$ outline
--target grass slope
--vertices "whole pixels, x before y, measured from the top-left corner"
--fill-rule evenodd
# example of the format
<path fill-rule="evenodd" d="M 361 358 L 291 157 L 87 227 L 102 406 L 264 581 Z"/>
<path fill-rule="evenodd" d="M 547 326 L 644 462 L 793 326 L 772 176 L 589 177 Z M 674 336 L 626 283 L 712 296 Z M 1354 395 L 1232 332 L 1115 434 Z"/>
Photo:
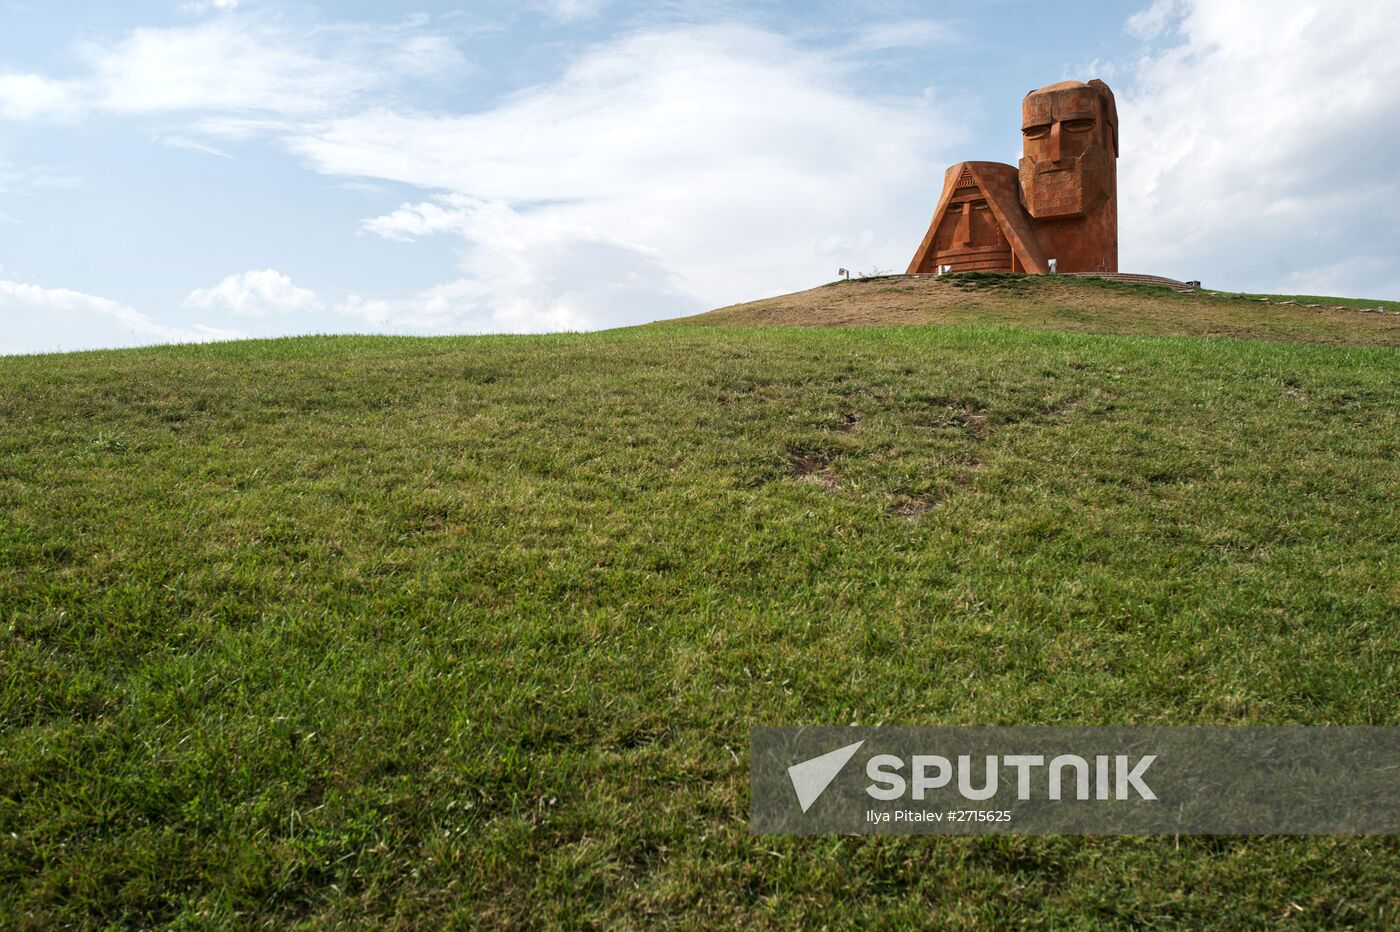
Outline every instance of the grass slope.
<path fill-rule="evenodd" d="M 322 338 L 0 360 L 0 895 L 0 925 L 508 924 L 521 926 L 682 924 L 1091 925 L 1383 925 L 1396 922 L 1400 840 L 1313 838 L 753 838 L 747 833 L 746 745 L 751 726 L 798 723 L 1398 723 L 1400 401 L 1395 350 L 965 327 L 752 329 L 686 327 L 572 336 L 419 340 Z"/>
<path fill-rule="evenodd" d="M 1179 294 L 1167 288 L 1101 279 L 981 273 L 967 273 L 939 278 L 897 276 L 836 282 L 815 289 L 734 306 L 667 323 L 671 325 L 772 326 L 874 326 L 944 324 L 1008 325 L 1077 332 L 1174 336 L 1210 336 L 1328 344 L 1400 346 L 1400 303 L 1350 299 L 1273 297 L 1214 292 Z M 1385 307 L 1386 314 L 1360 309 Z"/>

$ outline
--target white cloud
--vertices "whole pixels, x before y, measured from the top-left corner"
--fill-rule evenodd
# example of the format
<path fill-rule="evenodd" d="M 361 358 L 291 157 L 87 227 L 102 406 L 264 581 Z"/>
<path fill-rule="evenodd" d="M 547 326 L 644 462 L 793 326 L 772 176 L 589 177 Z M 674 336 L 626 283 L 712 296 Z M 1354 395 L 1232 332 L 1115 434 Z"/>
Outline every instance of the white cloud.
<path fill-rule="evenodd" d="M 187 12 L 200 14 L 212 11 L 227 12 L 236 9 L 240 4 L 241 0 L 194 0 L 194 2 L 188 2 L 181 5 L 181 9 Z"/>
<path fill-rule="evenodd" d="M 175 133 L 156 136 L 154 141 L 171 148 L 182 149 L 227 159 L 232 158 L 227 152 L 210 143 L 198 138 Z"/>
<path fill-rule="evenodd" d="M 307 133 L 296 145 L 322 173 L 384 179 L 455 192 L 457 196 L 425 201 L 366 222 L 366 230 L 398 240 L 445 232 L 464 239 L 463 267 L 473 277 L 490 276 L 492 300 L 510 304 L 506 319 L 537 322 L 563 318 L 580 327 L 639 321 L 803 286 L 835 276 L 835 266 L 903 265 L 928 221 L 949 153 L 962 135 L 948 112 L 914 101 L 870 100 L 847 87 L 852 65 L 839 54 L 813 51 L 772 33 L 741 27 L 692 27 L 635 34 L 595 47 L 572 64 L 558 81 L 511 98 L 493 110 L 462 116 L 432 116 L 381 109 L 338 120 Z M 607 311 L 608 301 L 623 309 L 622 316 Z M 851 254 L 832 253 L 843 242 Z"/>
<path fill-rule="evenodd" d="M 282 19 L 238 13 L 183 27 L 133 30 L 116 42 L 81 47 L 90 69 L 79 95 L 93 108 L 152 120 L 155 140 L 222 156 L 225 144 L 257 136 L 283 138 L 323 174 L 397 182 L 452 195 L 425 198 L 365 224 L 366 231 L 397 240 L 443 233 L 461 239 L 460 279 L 408 297 L 361 296 L 339 302 L 340 310 L 387 327 L 493 329 L 586 328 L 641 321 L 804 286 L 835 276 L 835 267 L 902 266 L 925 226 L 947 162 L 962 134 L 954 108 L 933 105 L 930 93 L 907 100 L 873 98 L 856 88 L 862 52 L 947 38 L 928 20 L 866 28 L 845 45 L 820 51 L 773 32 L 741 26 L 675 27 L 630 33 L 584 50 L 554 82 L 509 96 L 489 110 L 461 115 L 432 114 L 398 102 L 399 81 L 444 74 L 463 63 L 455 48 L 418 21 L 382 28 L 342 26 L 295 32 Z M 186 304 L 243 313 L 276 313 L 244 276 L 193 293 Z M 555 4 L 561 16 L 585 16 L 596 3 Z"/>
<path fill-rule="evenodd" d="M 318 310 L 324 305 L 314 291 L 296 286 L 288 276 L 271 269 L 232 274 L 212 287 L 193 291 L 184 302 L 185 307 L 199 310 L 225 312 L 244 317 L 263 318 Z"/>
<path fill-rule="evenodd" d="M 364 221 L 362 227 L 367 231 L 386 238 L 403 242 L 411 242 L 418 238 L 441 232 L 447 232 L 467 236 L 470 230 L 470 219 L 477 201 L 463 195 L 450 195 L 438 198 L 436 202 L 426 202 L 415 204 L 405 204 L 389 214 Z"/>
<path fill-rule="evenodd" d="M 563 23 L 578 21 L 595 17 L 610 4 L 611 0 L 535 0 L 530 5 L 543 12 L 555 21 Z"/>
<path fill-rule="evenodd" d="M 0 280 L 0 353 L 30 353 L 177 342 L 200 342 L 236 338 L 243 335 L 237 331 L 217 329 L 198 325 L 190 328 L 173 328 L 158 323 L 131 307 L 109 299 L 66 289 L 53 289 L 12 281 Z"/>
<path fill-rule="evenodd" d="M 44 117 L 63 118 L 71 116 L 78 112 L 80 88 L 76 83 L 50 79 L 40 75 L 8 73 L 0 75 L 0 117 L 16 120 L 26 120 Z"/>
<path fill-rule="evenodd" d="M 287 120 L 307 120 L 357 107 L 370 99 L 385 99 L 409 80 L 444 75 L 465 67 L 464 59 L 449 38 L 426 31 L 420 22 L 298 28 L 282 18 L 238 14 L 178 27 L 133 29 L 114 42 L 84 41 L 76 50 L 87 71 L 70 81 L 31 74 L 0 75 L 0 117 L 15 119 L 71 115 L 92 111 L 150 117 L 196 114 L 200 121 L 244 121 L 264 130 L 284 126 Z M 230 12 L 236 4 L 224 4 L 220 8 Z"/>
<path fill-rule="evenodd" d="M 1181 0 L 1155 0 L 1150 6 L 1130 16 L 1125 25 L 1129 33 L 1143 39 L 1153 39 L 1162 34 L 1173 20 L 1180 15 Z"/>
<path fill-rule="evenodd" d="M 1164 46 L 1151 48 L 1135 66 L 1135 80 L 1119 92 L 1122 150 L 1120 173 L 1122 268 L 1198 279 L 1220 287 L 1285 290 L 1300 283 L 1381 297 L 1400 292 L 1400 227 L 1390 206 L 1400 202 L 1400 184 L 1393 167 L 1400 131 L 1400 6 L 1353 0 L 1281 6 L 1268 0 L 1196 0 L 1153 5 L 1136 21 L 1143 34 L 1172 36 Z"/>
<path fill-rule="evenodd" d="M 447 39 L 389 27 L 381 30 L 358 27 L 313 30 L 299 35 L 276 20 L 222 18 L 182 28 L 136 28 L 116 45 L 87 48 L 100 107 L 121 112 L 193 111 L 236 114 L 263 112 L 301 118 L 342 108 L 372 92 L 380 92 L 406 76 L 419 76 L 436 67 L 453 67 L 461 61 Z"/>
<path fill-rule="evenodd" d="M 449 232 L 471 244 L 462 257 L 464 277 L 398 301 L 354 297 L 336 309 L 369 322 L 376 328 L 407 332 L 532 332 L 594 329 L 651 320 L 667 310 L 673 313 L 704 310 L 704 303 L 650 248 L 615 240 L 552 215 L 524 215 L 504 203 L 451 195 L 430 203 L 407 205 L 389 215 L 366 222 L 366 228 L 394 239 Z"/>
<path fill-rule="evenodd" d="M 21 168 L 10 163 L 0 156 L 0 194 L 44 188 L 74 188 L 81 187 L 83 183 L 81 179 L 59 173 L 45 166 L 39 165 L 31 165 Z"/>
<path fill-rule="evenodd" d="M 847 46 L 850 51 L 862 53 L 903 48 L 919 48 L 954 41 L 957 35 L 946 23 L 927 19 L 912 19 L 910 20 L 872 23 L 862 27 L 857 31 Z"/>

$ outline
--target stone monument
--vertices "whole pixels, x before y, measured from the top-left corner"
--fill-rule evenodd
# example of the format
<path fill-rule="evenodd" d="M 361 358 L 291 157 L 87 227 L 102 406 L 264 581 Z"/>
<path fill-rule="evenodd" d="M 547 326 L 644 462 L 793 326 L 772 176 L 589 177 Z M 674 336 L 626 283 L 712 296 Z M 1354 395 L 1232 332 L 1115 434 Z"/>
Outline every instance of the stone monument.
<path fill-rule="evenodd" d="M 909 274 L 949 271 L 1008 271 L 1038 273 L 1059 272 L 1117 273 L 1117 226 L 1116 161 L 1118 154 L 1118 120 L 1113 93 L 1103 81 L 1065 81 L 1029 92 L 1022 103 L 1023 154 L 1018 167 L 994 162 L 962 162 L 946 170 L 942 193 L 929 228 L 908 270 Z"/>

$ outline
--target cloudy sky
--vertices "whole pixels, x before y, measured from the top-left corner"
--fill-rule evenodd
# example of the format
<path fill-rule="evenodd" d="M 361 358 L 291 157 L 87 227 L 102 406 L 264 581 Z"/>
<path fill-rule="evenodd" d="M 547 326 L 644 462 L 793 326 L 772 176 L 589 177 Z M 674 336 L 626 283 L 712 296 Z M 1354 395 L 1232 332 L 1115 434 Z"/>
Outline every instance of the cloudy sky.
<path fill-rule="evenodd" d="M 1021 95 L 1054 80 L 1102 77 L 1116 89 L 1121 119 L 1121 267 L 1235 289 L 1400 298 L 1400 5 L 1391 0 L 1166 0 L 1114 3 L 695 0 L 686 3 L 585 0 L 286 3 L 269 0 L 0 0 L 0 353 L 320 332 L 445 333 L 593 329 L 654 320 L 830 281 L 837 268 L 903 270 L 926 228 L 947 163 L 964 159 L 1017 160 Z"/>

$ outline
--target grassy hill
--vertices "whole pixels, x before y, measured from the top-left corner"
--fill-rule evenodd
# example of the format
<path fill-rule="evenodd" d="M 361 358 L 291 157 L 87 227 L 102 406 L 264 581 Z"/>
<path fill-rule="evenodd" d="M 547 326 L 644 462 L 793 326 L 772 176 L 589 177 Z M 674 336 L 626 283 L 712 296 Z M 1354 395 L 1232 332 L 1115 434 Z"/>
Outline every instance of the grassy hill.
<path fill-rule="evenodd" d="M 1304 296 L 1273 296 L 1205 291 L 1181 294 L 1167 288 L 1101 279 L 981 273 L 968 273 L 938 278 L 897 276 L 839 281 L 811 290 L 730 307 L 668 323 L 685 325 L 772 326 L 874 326 L 946 324 L 1004 325 L 1065 331 L 1168 336 L 1203 336 L 1349 345 L 1400 345 L 1400 302 Z"/>
<path fill-rule="evenodd" d="M 1305 310 L 1059 280 L 982 288 L 896 281 L 841 285 L 723 312 L 687 323 L 588 335 L 432 339 L 312 338 L 0 360 L 0 926 L 135 924 L 806 925 L 1387 925 L 1396 922 L 1400 840 L 1392 838 L 753 838 L 746 827 L 748 729 L 771 724 L 1399 724 L 1400 610 L 1400 336 L 1390 315 Z M 816 321 L 958 323 L 954 326 L 779 328 L 693 325 Z M 1220 332 L 1268 340 L 1199 339 Z"/>

